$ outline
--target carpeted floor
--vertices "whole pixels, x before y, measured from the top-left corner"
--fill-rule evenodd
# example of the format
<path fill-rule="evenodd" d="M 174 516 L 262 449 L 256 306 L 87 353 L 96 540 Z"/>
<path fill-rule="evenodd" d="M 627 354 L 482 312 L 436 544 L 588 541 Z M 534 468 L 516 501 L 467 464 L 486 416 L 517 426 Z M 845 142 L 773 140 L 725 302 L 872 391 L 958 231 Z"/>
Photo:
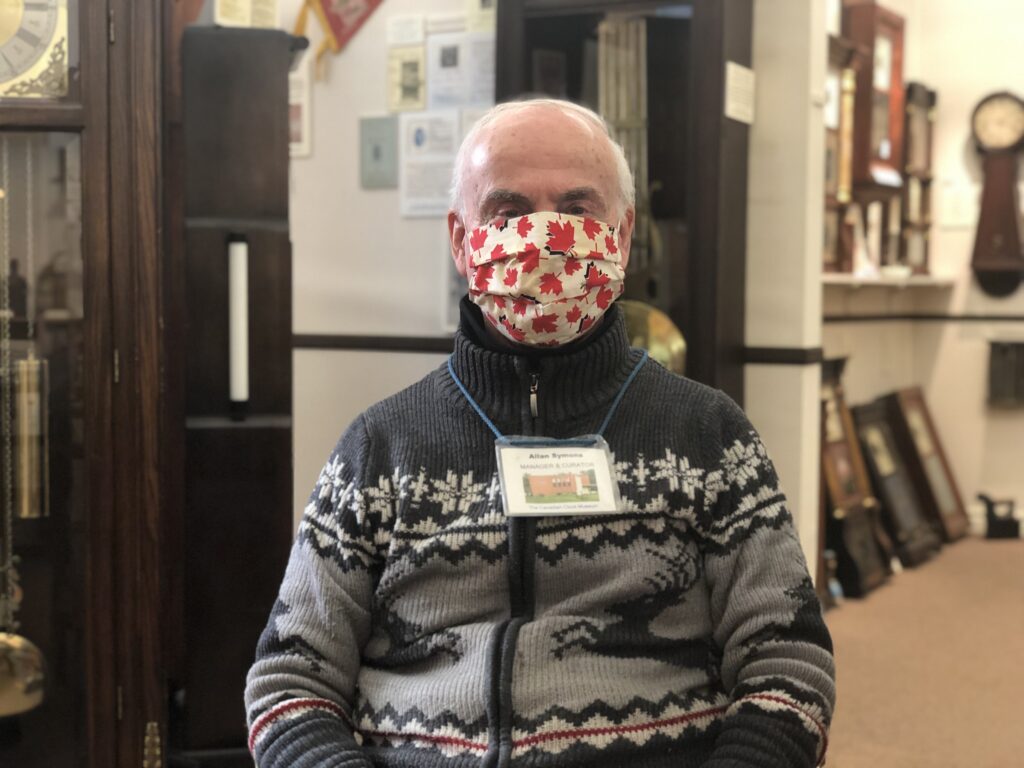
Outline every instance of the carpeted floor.
<path fill-rule="evenodd" d="M 947 547 L 929 562 L 892 577 L 888 583 L 862 600 L 848 600 L 825 615 L 835 643 L 837 670 L 837 703 L 827 760 L 828 768 L 1018 768 L 1024 766 L 1024 541 L 991 541 L 969 538 Z"/>

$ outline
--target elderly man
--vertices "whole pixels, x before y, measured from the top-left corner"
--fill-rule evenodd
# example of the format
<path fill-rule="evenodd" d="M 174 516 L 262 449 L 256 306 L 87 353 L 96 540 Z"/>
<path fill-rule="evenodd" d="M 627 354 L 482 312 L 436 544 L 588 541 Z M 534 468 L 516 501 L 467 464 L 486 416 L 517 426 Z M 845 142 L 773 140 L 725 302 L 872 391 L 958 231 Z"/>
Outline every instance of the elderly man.
<path fill-rule="evenodd" d="M 670 373 L 630 346 L 615 301 L 622 289 L 634 218 L 632 181 L 626 160 L 597 115 L 567 102 L 540 100 L 496 106 L 467 135 L 457 160 L 449 225 L 453 258 L 470 286 L 450 361 L 413 386 L 365 411 L 346 431 L 323 469 L 301 524 L 280 594 L 258 648 L 245 693 L 252 751 L 260 768 L 484 766 L 811 767 L 823 759 L 834 698 L 832 647 L 775 472 L 762 444 L 741 410 L 722 393 Z"/>

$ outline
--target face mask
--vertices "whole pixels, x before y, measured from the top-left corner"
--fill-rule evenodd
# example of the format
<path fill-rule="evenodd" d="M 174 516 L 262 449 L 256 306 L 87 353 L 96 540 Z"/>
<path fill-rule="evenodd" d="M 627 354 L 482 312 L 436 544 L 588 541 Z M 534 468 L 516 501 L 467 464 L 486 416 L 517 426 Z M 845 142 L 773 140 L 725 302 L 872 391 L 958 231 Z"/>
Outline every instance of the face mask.
<path fill-rule="evenodd" d="M 623 291 L 624 270 L 614 227 L 591 218 L 547 212 L 539 212 L 478 227 L 470 233 L 469 296 L 481 309 L 486 320 L 511 341 L 538 346 L 555 346 L 573 341 L 592 327 Z"/>

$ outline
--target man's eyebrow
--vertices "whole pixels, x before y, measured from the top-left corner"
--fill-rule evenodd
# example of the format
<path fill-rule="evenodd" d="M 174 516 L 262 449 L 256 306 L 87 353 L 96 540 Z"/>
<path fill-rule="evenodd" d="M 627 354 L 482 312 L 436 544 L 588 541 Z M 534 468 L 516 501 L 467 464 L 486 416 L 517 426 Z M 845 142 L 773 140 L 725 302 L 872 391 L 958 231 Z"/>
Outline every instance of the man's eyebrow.
<path fill-rule="evenodd" d="M 604 204 L 604 200 L 601 194 L 593 187 L 577 187 L 566 191 L 560 195 L 558 199 L 561 204 L 583 200 L 592 201 L 602 205 Z"/>
<path fill-rule="evenodd" d="M 531 207 L 531 201 L 524 195 L 511 190 L 501 189 L 497 189 L 488 193 L 483 200 L 481 206 L 481 210 L 495 205 L 506 204 L 511 204 L 528 207 Z"/>

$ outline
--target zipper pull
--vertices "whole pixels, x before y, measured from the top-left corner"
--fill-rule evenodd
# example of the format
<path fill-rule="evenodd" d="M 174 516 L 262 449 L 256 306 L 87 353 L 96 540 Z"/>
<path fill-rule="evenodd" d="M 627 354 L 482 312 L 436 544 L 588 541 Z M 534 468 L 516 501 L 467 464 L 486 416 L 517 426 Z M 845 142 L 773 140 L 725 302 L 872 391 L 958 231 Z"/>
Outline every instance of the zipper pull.
<path fill-rule="evenodd" d="M 530 393 L 530 410 L 533 418 L 538 418 L 538 400 L 539 376 L 536 372 L 531 374 Z"/>

